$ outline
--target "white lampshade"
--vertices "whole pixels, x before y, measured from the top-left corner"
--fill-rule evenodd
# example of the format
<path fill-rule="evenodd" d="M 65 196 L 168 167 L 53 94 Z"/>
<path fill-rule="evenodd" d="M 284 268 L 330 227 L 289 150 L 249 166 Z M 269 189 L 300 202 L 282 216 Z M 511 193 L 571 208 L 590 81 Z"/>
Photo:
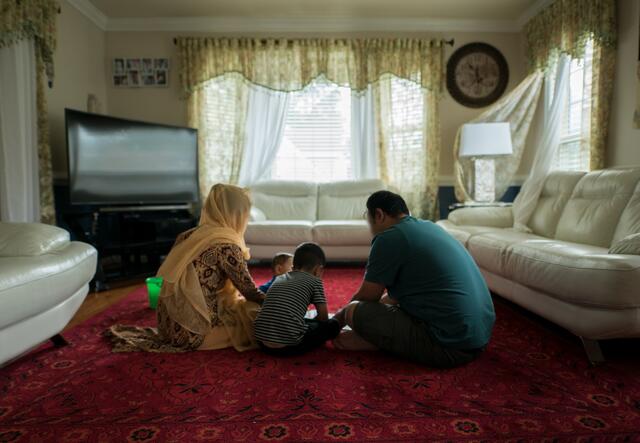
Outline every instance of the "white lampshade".
<path fill-rule="evenodd" d="M 463 157 L 474 157 L 485 156 L 508 155 L 513 153 L 510 127 L 509 123 L 499 122 L 501 123 L 483 123 L 463 124 L 461 132 L 459 156 Z"/>

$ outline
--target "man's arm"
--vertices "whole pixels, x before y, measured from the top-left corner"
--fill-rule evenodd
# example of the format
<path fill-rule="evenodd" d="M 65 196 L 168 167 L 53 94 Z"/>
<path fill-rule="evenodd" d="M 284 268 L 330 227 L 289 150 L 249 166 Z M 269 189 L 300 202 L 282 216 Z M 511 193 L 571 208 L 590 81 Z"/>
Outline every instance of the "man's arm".
<path fill-rule="evenodd" d="M 328 320 L 328 308 L 326 303 L 318 303 L 313 305 L 315 306 L 317 312 L 317 316 L 316 319 L 321 321 L 325 321 Z"/>
<path fill-rule="evenodd" d="M 351 301 L 369 301 L 376 302 L 380 301 L 385 289 L 383 285 L 376 283 L 363 280 L 363 281 L 358 291 L 352 296 Z"/>

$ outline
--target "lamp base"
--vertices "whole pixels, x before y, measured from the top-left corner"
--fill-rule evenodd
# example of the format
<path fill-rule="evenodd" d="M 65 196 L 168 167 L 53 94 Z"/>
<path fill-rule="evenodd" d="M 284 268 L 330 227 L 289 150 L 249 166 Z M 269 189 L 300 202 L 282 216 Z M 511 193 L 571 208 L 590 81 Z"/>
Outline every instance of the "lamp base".
<path fill-rule="evenodd" d="M 476 158 L 474 161 L 474 202 L 490 203 L 495 201 L 495 163 L 493 159 Z"/>

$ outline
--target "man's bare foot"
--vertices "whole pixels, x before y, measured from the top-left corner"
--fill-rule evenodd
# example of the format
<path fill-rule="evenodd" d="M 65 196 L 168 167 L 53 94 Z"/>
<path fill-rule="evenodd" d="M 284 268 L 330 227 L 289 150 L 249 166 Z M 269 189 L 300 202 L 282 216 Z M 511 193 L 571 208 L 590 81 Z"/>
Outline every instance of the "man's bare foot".
<path fill-rule="evenodd" d="M 339 323 L 341 327 L 347 326 L 346 325 L 346 312 L 345 308 L 347 307 L 342 307 L 334 314 L 333 319 L 337 320 Z"/>
<path fill-rule="evenodd" d="M 333 346 L 337 349 L 341 350 L 362 351 L 368 351 L 377 350 L 377 347 L 363 339 L 358 334 L 353 331 L 342 331 L 337 338 L 333 340 Z"/>

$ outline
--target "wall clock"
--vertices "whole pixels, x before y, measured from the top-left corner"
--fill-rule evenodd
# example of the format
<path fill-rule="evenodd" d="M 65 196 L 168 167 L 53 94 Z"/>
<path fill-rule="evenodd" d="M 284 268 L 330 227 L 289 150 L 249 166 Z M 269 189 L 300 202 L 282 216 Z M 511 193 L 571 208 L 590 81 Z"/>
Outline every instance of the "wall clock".
<path fill-rule="evenodd" d="M 498 100 L 504 92 L 508 83 L 509 72 L 507 63 L 501 52 L 494 47 L 488 44 L 476 42 L 467 44 L 461 47 L 450 56 L 447 65 L 447 88 L 451 96 L 459 103 L 465 106 L 476 108 L 488 106 Z"/>

